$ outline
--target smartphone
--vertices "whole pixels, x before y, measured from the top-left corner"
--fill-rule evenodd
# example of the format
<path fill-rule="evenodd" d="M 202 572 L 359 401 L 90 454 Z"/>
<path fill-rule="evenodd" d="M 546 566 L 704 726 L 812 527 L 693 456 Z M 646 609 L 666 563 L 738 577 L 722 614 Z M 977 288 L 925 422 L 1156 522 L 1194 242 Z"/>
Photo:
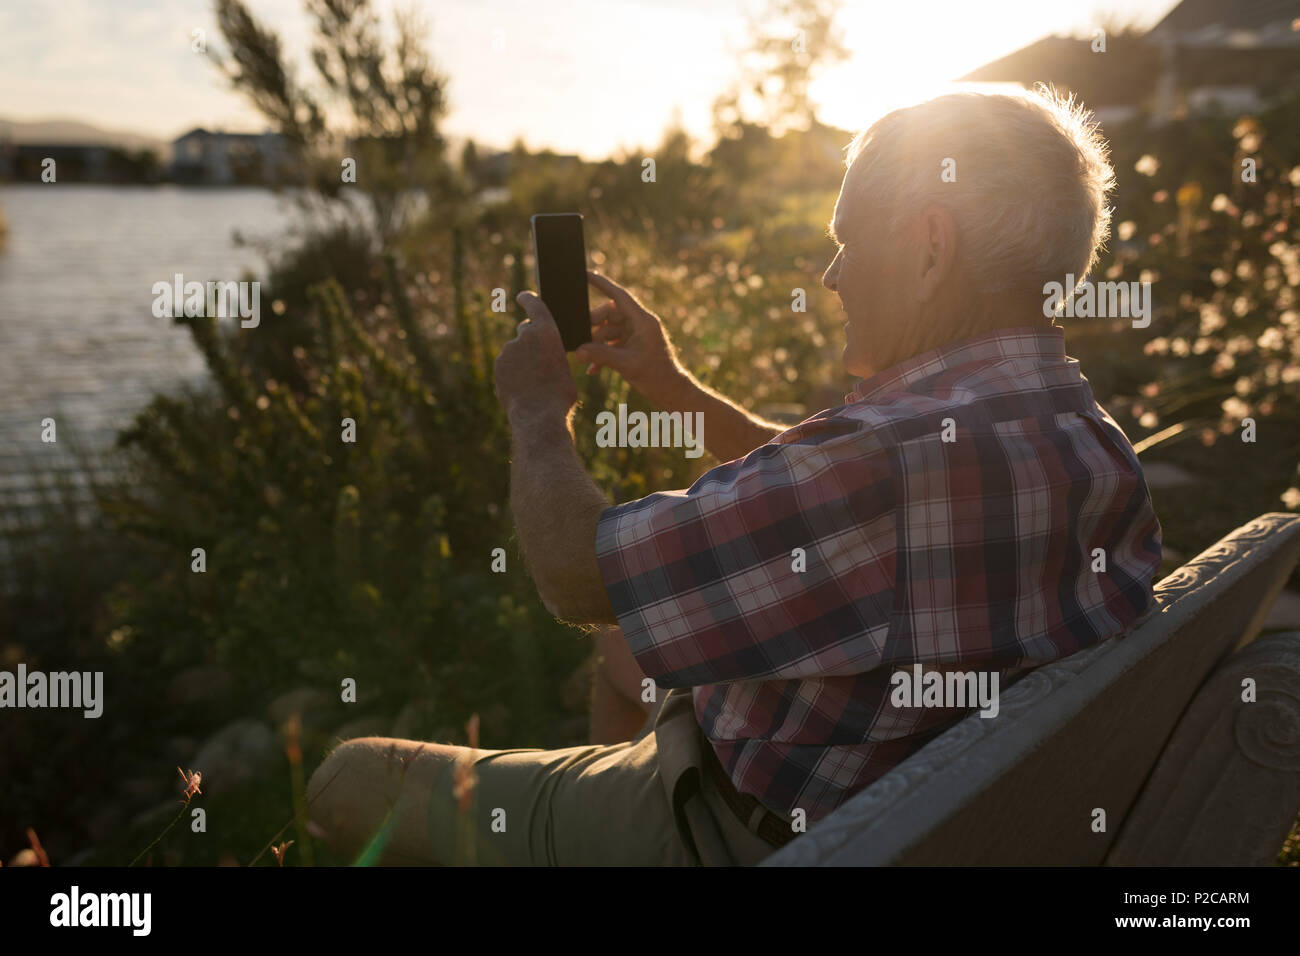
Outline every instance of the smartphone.
<path fill-rule="evenodd" d="M 536 281 L 539 293 L 558 325 L 566 351 L 571 351 L 591 340 L 591 329 L 586 260 L 582 216 L 577 213 L 534 214 L 531 219 Z"/>

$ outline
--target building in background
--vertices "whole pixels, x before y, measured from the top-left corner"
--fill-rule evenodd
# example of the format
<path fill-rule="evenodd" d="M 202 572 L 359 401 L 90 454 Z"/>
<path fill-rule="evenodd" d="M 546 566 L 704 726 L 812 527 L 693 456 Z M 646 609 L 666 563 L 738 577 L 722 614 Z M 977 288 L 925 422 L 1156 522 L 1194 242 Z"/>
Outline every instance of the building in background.
<path fill-rule="evenodd" d="M 1017 82 L 1027 86 L 1042 81 L 1077 93 L 1096 114 L 1102 125 L 1123 122 L 1143 114 L 1156 124 L 1187 115 L 1212 111 L 1239 112 L 1257 110 L 1278 96 L 1300 89 L 1300 6 L 1293 0 L 1184 0 L 1148 31 L 1122 30 L 1106 37 L 1105 53 L 1093 52 L 1093 38 L 1047 37 L 984 66 L 961 78 L 968 82 Z"/>
<path fill-rule="evenodd" d="M 286 176 L 289 154 L 282 136 L 268 131 L 260 134 L 230 133 L 196 128 L 173 140 L 171 162 L 168 168 L 170 180 L 179 183 L 214 185 L 247 184 L 270 184 L 282 181 Z"/>

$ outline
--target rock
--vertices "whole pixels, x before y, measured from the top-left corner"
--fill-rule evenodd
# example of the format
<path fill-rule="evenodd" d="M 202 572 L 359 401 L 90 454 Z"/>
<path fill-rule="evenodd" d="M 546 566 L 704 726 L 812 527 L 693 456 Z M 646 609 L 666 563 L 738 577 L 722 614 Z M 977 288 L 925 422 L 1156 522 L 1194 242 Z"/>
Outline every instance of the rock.
<path fill-rule="evenodd" d="M 261 775 L 273 766 L 278 754 L 275 736 L 270 727 L 260 721 L 252 719 L 240 719 L 229 724 L 210 737 L 199 749 L 190 765 L 181 768 L 186 771 L 193 770 L 202 774 L 200 787 L 204 795 L 239 786 Z M 178 775 L 176 781 L 178 792 L 183 788 Z"/>
<path fill-rule="evenodd" d="M 267 714 L 275 728 L 283 729 L 294 713 L 300 714 L 303 730 L 322 731 L 336 721 L 343 705 L 337 696 L 328 694 L 316 688 L 302 687 L 278 696 L 268 705 Z"/>
<path fill-rule="evenodd" d="M 219 703 L 228 699 L 233 687 L 233 680 L 228 671 L 218 667 L 199 666 L 187 669 L 179 673 L 169 681 L 167 695 L 170 702 L 178 706 Z"/>

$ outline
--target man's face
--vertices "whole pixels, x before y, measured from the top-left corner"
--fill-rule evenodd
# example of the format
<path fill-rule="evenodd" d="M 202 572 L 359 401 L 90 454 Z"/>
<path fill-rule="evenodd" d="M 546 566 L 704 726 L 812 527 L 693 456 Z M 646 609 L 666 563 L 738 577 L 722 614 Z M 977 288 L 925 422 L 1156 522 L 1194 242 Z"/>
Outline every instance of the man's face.
<path fill-rule="evenodd" d="M 841 247 L 823 277 L 823 284 L 838 295 L 846 314 L 843 362 L 845 370 L 856 377 L 865 378 L 896 364 L 898 347 L 907 335 L 907 323 L 914 320 L 905 294 L 906 271 L 903 267 L 903 236 L 886 242 L 884 217 L 849 213 L 850 200 L 845 200 L 843 189 L 836 204 L 833 232 Z"/>

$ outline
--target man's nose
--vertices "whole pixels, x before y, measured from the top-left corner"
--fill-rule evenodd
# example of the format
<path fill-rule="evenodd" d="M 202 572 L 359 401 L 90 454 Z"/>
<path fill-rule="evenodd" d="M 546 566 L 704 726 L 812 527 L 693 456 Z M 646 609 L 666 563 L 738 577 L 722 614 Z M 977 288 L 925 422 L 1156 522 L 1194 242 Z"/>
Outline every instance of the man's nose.
<path fill-rule="evenodd" d="M 837 292 L 837 286 L 839 270 L 843 253 L 841 249 L 835 257 L 825 272 L 822 279 L 823 285 L 829 290 L 833 292 Z"/>

